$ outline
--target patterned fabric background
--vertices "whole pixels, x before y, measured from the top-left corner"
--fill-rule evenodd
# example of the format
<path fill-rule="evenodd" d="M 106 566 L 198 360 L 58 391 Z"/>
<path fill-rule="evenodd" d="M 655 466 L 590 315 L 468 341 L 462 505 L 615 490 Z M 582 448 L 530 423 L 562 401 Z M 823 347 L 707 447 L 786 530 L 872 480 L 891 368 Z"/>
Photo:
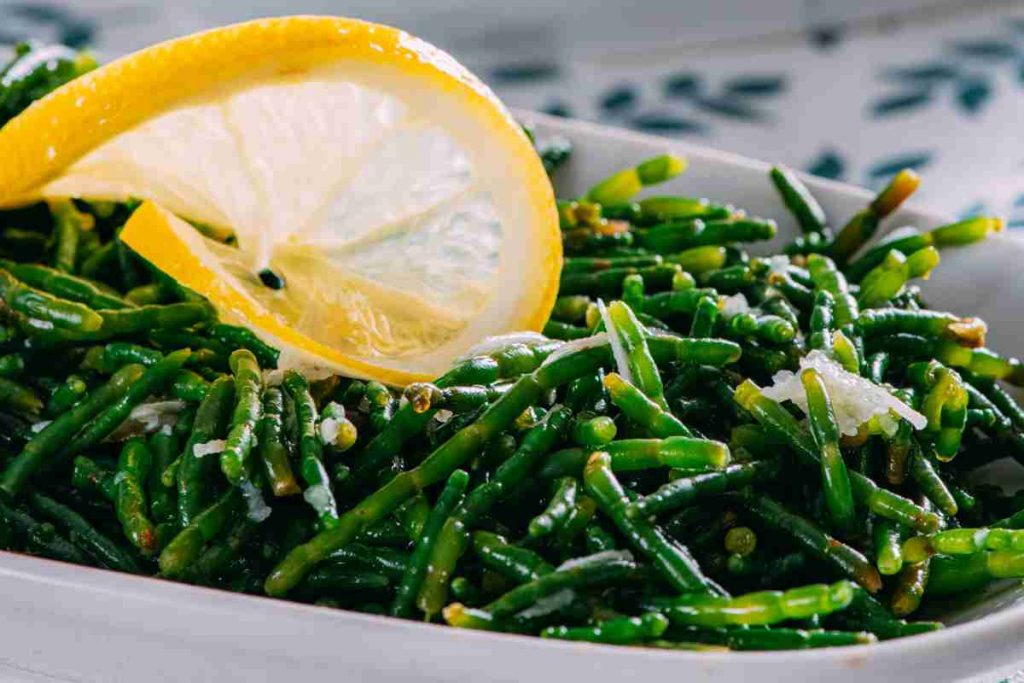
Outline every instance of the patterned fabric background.
<path fill-rule="evenodd" d="M 1024 111 L 1024 2 L 932 2 L 923 9 L 885 13 L 853 22 L 794 24 L 791 29 L 710 34 L 694 40 L 692 30 L 676 43 L 618 43 L 608 50 L 595 49 L 575 32 L 573 42 L 547 38 L 538 25 L 520 21 L 469 39 L 449 20 L 442 30 L 421 21 L 422 9 L 409 10 L 409 26 L 448 48 L 485 77 L 508 103 L 687 139 L 872 188 L 903 166 L 915 167 L 926 179 L 918 201 L 952 216 L 991 211 L 1005 215 L 1013 226 L 1024 227 L 1024 137 L 1020 125 Z M 69 3 L 0 1 L 0 44 L 29 37 L 95 46 L 104 58 L 177 34 L 254 15 L 296 10 L 345 13 L 349 3 L 230 3 L 231 7 L 202 7 L 208 3 L 163 3 L 108 0 Z M 468 17 L 461 28 L 464 34 L 480 30 Z M 393 9 L 382 19 L 400 22 L 401 9 Z M 682 26 L 690 16 L 682 5 L 678 19 Z M 380 10 L 350 13 L 378 18 Z"/>
<path fill-rule="evenodd" d="M 436 39 L 478 70 L 510 105 L 545 110 L 687 139 L 873 188 L 902 166 L 914 167 L 926 177 L 919 201 L 950 216 L 992 211 L 1006 215 L 1013 226 L 1024 227 L 1024 139 L 1019 124 L 1024 113 L 1024 3 L 965 2 L 932 10 L 892 14 L 868 21 L 754 35 L 647 46 L 640 44 L 605 52 L 526 41 L 517 55 L 514 36 L 488 35 L 486 42 L 502 48 L 488 51 L 458 38 L 456 29 Z M 96 47 L 106 57 L 198 27 L 243 18 L 248 13 L 227 8 L 181 10 L 155 3 L 94 3 L 0 2 L 0 43 L 31 37 Z M 523 32 L 520 24 L 508 30 Z"/>
<path fill-rule="evenodd" d="M 936 210 L 955 215 L 994 211 L 1006 215 L 1012 226 L 1024 226 L 1024 5 L 981 12 L 954 13 L 937 21 L 846 31 L 821 31 L 778 41 L 767 40 L 621 63 L 536 64 L 531 69 L 494 66 L 485 74 L 509 103 L 690 139 L 705 144 L 864 186 L 877 187 L 901 167 L 913 167 L 925 177 L 919 200 Z"/>

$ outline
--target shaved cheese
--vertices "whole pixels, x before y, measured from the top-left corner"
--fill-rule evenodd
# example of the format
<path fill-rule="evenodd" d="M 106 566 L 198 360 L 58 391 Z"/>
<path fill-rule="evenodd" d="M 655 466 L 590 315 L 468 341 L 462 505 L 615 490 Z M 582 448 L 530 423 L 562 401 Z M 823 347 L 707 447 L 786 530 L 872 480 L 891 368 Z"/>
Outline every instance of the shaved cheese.
<path fill-rule="evenodd" d="M 629 550 L 608 550 L 582 557 L 569 559 L 556 567 L 556 571 L 563 571 L 570 570 L 582 564 L 593 562 L 599 559 L 603 560 L 619 559 L 623 561 L 631 561 L 635 558 Z"/>
<path fill-rule="evenodd" d="M 166 424 L 173 424 L 177 415 L 185 406 L 184 402 L 179 400 L 169 400 L 142 404 L 132 409 L 128 419 L 139 423 L 146 432 L 155 431 Z"/>
<path fill-rule="evenodd" d="M 243 481 L 240 486 L 241 491 L 247 507 L 247 517 L 252 521 L 258 523 L 267 519 L 271 514 L 272 510 L 266 503 L 261 492 L 255 485 L 248 481 Z"/>
<path fill-rule="evenodd" d="M 606 307 L 602 299 L 598 299 L 597 306 L 608 333 L 608 338 L 616 364 L 618 372 L 626 381 L 633 383 L 633 380 L 625 348 L 619 336 L 617 328 Z"/>
<path fill-rule="evenodd" d="M 184 409 L 185 403 L 179 400 L 168 400 L 145 403 L 133 408 L 129 415 L 114 432 L 107 437 L 106 441 L 120 441 L 137 435 L 155 432 L 172 425 L 176 422 L 178 414 Z"/>
<path fill-rule="evenodd" d="M 332 445 L 337 441 L 340 424 L 338 420 L 331 418 L 324 418 L 319 425 L 319 433 L 321 442 L 325 445 Z"/>
<path fill-rule="evenodd" d="M 303 493 L 304 500 L 319 514 L 323 514 L 330 508 L 333 501 L 333 497 L 330 491 L 320 484 L 315 484 L 307 488 Z"/>
<path fill-rule="evenodd" d="M 723 316 L 728 319 L 740 314 L 749 312 L 751 308 L 746 298 L 741 292 L 724 298 L 721 303 L 720 310 Z"/>
<path fill-rule="evenodd" d="M 609 345 L 609 336 L 607 332 L 603 332 L 597 334 L 568 342 L 562 345 L 546 358 L 541 367 L 548 365 L 566 356 L 579 351 Z"/>
<path fill-rule="evenodd" d="M 271 387 L 276 387 L 281 385 L 283 381 L 284 370 L 280 369 L 275 369 L 273 370 L 264 370 L 262 373 L 262 379 L 264 386 Z"/>
<path fill-rule="evenodd" d="M 786 274 L 791 263 L 790 258 L 785 255 L 774 255 L 764 260 L 768 267 L 770 273 Z"/>
<path fill-rule="evenodd" d="M 222 439 L 216 439 L 205 442 L 197 443 L 192 450 L 195 457 L 203 457 L 209 454 L 213 454 L 223 452 L 226 446 L 226 441 Z"/>
<path fill-rule="evenodd" d="M 572 604 L 576 598 L 576 592 L 570 588 L 564 588 L 550 595 L 542 597 L 531 606 L 520 613 L 520 617 L 526 619 L 545 617 Z"/>
<path fill-rule="evenodd" d="M 860 427 L 875 415 L 881 420 L 891 412 L 906 420 L 917 430 L 923 429 L 928 423 L 923 415 L 897 399 L 884 388 L 847 371 L 820 350 L 815 350 L 800 360 L 800 369 L 813 368 L 820 374 L 832 403 L 841 433 L 850 436 L 856 435 Z M 791 401 L 807 414 L 806 396 L 798 374 L 788 371 L 782 371 L 773 376 L 773 384 L 762 390 L 765 396 L 777 401 Z"/>
<path fill-rule="evenodd" d="M 306 352 L 296 350 L 286 345 L 281 350 L 277 362 L 280 369 L 271 370 L 264 373 L 270 377 L 264 382 L 269 386 L 276 386 L 280 384 L 285 370 L 282 368 L 290 368 L 299 369 L 309 382 L 314 382 L 322 380 L 336 374 L 336 369 L 310 362 L 310 358 Z"/>

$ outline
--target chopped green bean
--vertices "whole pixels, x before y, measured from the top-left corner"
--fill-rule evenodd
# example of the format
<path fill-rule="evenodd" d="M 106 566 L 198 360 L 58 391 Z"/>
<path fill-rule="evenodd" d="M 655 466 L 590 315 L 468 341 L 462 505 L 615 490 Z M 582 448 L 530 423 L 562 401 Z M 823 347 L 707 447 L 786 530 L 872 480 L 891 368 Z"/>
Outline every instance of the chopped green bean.
<path fill-rule="evenodd" d="M 629 499 L 611 469 L 611 456 L 607 453 L 597 452 L 590 457 L 584 471 L 584 483 L 587 491 L 598 503 L 603 513 L 608 516 L 633 547 L 652 562 L 674 589 L 685 592 L 720 594 L 720 589 L 701 573 L 699 566 L 685 546 L 673 540 L 657 527 L 642 519 L 632 519 L 627 513 Z"/>
<path fill-rule="evenodd" d="M 664 612 L 674 624 L 713 627 L 744 625 L 770 625 L 783 621 L 824 615 L 846 608 L 854 597 L 853 583 L 841 581 L 831 585 L 817 584 L 782 591 L 767 591 L 748 594 L 733 598 L 701 595 L 689 595 L 653 600 L 651 607 Z"/>

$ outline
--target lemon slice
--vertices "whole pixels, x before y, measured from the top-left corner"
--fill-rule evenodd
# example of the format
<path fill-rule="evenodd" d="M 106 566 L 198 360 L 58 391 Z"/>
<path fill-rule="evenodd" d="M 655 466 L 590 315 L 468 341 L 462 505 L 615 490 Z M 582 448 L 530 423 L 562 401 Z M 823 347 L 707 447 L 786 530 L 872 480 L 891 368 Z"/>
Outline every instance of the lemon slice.
<path fill-rule="evenodd" d="M 448 54 L 397 29 L 348 19 L 321 17 L 289 17 L 250 22 L 198 34 L 148 48 L 81 77 L 39 101 L 0 131 L 0 207 L 60 196 L 121 201 L 131 197 L 151 200 L 127 224 L 121 239 L 156 266 L 212 300 L 224 317 L 245 324 L 284 351 L 284 365 L 329 369 L 400 384 L 437 375 L 455 357 L 488 335 L 542 327 L 557 291 L 561 245 L 551 186 L 526 136 L 493 94 Z M 237 248 L 204 237 L 181 218 L 234 232 Z M 270 289 L 257 276 L 267 268 L 285 281 L 283 289 Z"/>

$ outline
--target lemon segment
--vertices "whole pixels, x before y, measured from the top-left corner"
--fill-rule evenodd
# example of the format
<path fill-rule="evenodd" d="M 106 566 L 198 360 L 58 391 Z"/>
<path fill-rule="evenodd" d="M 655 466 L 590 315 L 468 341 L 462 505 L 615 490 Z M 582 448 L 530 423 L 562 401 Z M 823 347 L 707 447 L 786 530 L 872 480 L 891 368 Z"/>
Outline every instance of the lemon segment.
<path fill-rule="evenodd" d="M 557 292 L 561 245 L 551 186 L 527 138 L 493 94 L 450 56 L 399 30 L 354 20 L 326 17 L 291 17 L 250 22 L 174 40 L 117 60 L 51 93 L 0 130 L 0 153 L 12 162 L 0 166 L 0 207 L 46 198 L 141 199 L 152 201 L 134 215 L 121 239 L 156 266 L 208 298 L 227 316 L 276 342 L 292 361 L 400 383 L 440 374 L 454 358 L 484 337 L 543 325 Z M 203 237 L 180 218 L 234 231 L 236 248 Z M 256 275 L 266 267 L 285 280 L 281 291 L 264 287 Z"/>

